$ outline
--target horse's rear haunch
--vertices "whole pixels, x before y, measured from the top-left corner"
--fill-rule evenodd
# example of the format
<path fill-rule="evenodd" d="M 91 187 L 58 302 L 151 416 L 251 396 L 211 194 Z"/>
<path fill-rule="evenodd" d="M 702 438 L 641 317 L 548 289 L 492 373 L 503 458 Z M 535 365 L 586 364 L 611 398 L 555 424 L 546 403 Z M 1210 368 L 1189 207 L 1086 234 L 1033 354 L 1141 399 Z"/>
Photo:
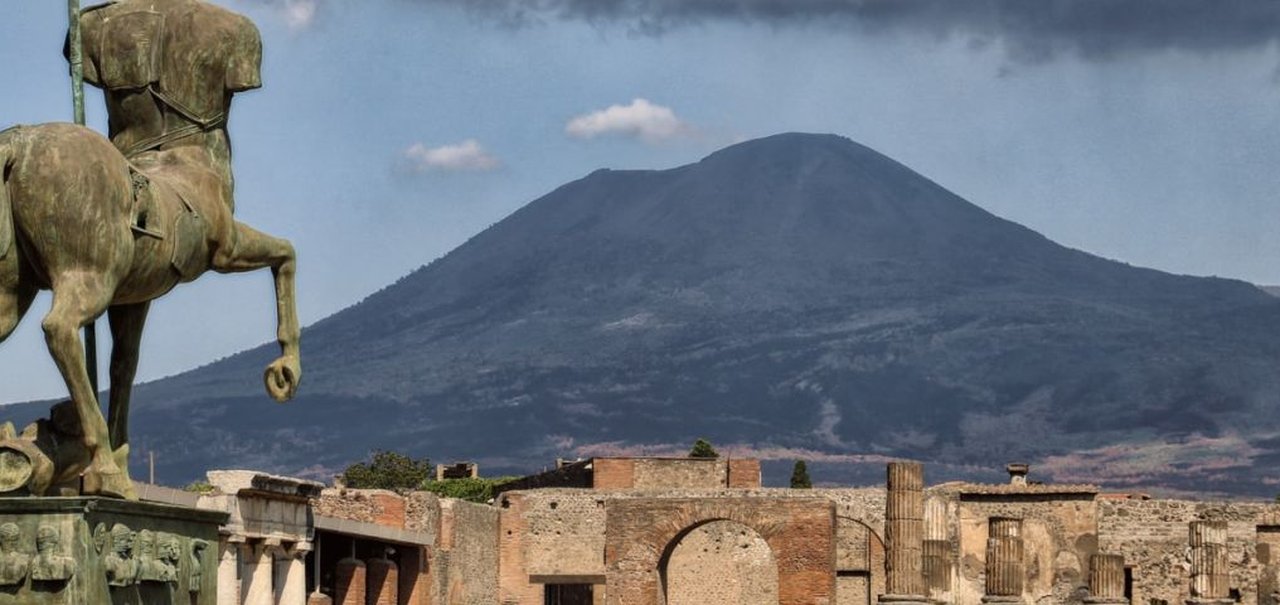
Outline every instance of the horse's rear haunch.
<path fill-rule="evenodd" d="M 110 291 L 127 272 L 133 252 L 127 217 L 131 209 L 132 193 L 127 161 L 111 143 L 95 131 L 77 125 L 56 123 L 33 126 L 21 126 L 0 131 L 0 342 L 11 333 L 37 290 L 56 288 L 57 281 L 66 281 L 69 275 L 92 275 L 96 289 Z"/>
<path fill-rule="evenodd" d="M 11 130 L 6 146 L 11 157 L 5 179 L 15 240 L 19 242 L 27 261 L 42 279 L 40 286 L 56 288 L 58 281 L 68 272 L 92 272 L 102 277 L 101 287 L 109 288 L 128 270 L 133 251 L 128 215 L 132 204 L 132 189 L 127 160 L 107 139 L 90 129 L 70 124 L 48 124 Z"/>
<path fill-rule="evenodd" d="M 82 434 L 82 444 L 90 456 L 84 478 L 84 492 L 132 498 L 132 484 L 113 456 L 107 426 L 88 376 L 79 330 L 105 312 L 111 304 L 115 289 L 129 269 L 134 251 L 128 220 L 133 195 L 127 160 L 110 142 L 90 129 L 68 124 L 52 124 L 12 129 L 0 133 L 0 212 L 3 216 L 4 257 L 0 257 L 0 329 L 0 341 L 11 332 L 38 288 L 51 288 L 54 300 L 42 323 L 48 347 L 68 387 Z"/>

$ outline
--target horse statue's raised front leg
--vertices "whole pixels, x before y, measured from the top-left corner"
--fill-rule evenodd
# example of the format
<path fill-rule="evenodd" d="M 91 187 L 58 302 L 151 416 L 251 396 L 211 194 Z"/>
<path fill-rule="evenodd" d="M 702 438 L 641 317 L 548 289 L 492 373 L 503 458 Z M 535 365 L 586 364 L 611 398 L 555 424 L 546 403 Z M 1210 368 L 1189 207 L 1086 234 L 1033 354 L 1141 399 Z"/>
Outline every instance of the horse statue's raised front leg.
<path fill-rule="evenodd" d="M 288 401 L 295 395 L 302 376 L 299 348 L 300 334 L 294 291 L 296 265 L 295 250 L 290 242 L 260 232 L 240 222 L 236 222 L 234 245 L 228 250 L 221 250 L 214 256 L 213 269 L 220 273 L 245 272 L 270 267 L 274 275 L 277 310 L 277 337 L 282 355 L 267 366 L 264 376 L 267 393 L 278 402 Z"/>

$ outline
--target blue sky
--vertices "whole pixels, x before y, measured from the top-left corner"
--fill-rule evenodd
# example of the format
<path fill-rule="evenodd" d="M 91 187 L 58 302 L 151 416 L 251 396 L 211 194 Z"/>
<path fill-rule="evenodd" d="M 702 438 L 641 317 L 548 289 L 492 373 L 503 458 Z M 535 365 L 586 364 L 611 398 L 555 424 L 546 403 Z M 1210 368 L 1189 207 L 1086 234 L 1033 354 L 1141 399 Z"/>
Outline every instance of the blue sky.
<path fill-rule="evenodd" d="M 871 146 L 1000 216 L 1022 223 L 1064 244 L 1125 262 L 1175 272 L 1280 284 L 1280 62 L 1274 4 L 1244 0 L 1226 6 L 1202 0 L 1059 0 L 1044 2 L 907 0 L 872 11 L 878 0 L 734 0 L 538 0 L 219 0 L 256 21 L 265 40 L 264 89 L 237 96 L 231 120 L 240 219 L 294 241 L 300 253 L 299 307 L 306 324 L 338 311 L 439 256 L 541 194 L 599 168 L 666 168 L 688 163 L 735 141 L 786 131 L 833 132 Z M 153 305 L 140 371 L 142 380 L 173 374 L 274 339 L 272 292 L 268 273 L 229 277 L 209 275 Z M 0 62 L 8 71 L 0 93 L 0 126 L 70 119 L 69 85 L 60 51 L 66 16 L 61 3 L 25 0 L 0 8 Z M 39 330 L 46 294 L 0 350 L 0 403 L 65 395 Z M 100 94 L 88 95 L 90 125 L 106 129 Z"/>

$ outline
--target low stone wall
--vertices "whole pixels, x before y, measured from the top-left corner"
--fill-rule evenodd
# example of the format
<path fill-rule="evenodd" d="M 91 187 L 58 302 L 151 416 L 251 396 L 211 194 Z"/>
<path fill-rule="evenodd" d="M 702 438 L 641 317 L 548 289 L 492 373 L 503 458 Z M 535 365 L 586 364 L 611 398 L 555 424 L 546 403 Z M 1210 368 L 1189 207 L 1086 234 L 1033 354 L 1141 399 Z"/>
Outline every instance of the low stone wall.
<path fill-rule="evenodd" d="M 1266 525 L 1275 514 L 1277 505 L 1261 503 L 1201 502 L 1181 500 L 1103 500 L 1098 501 L 1099 551 L 1123 555 L 1133 577 L 1133 603 L 1182 604 L 1190 597 L 1188 527 L 1190 522 L 1199 520 L 1226 521 L 1228 528 L 1228 553 L 1230 564 L 1230 587 L 1238 596 L 1238 602 L 1247 605 L 1274 603 L 1266 593 L 1260 601 L 1258 587 L 1264 573 L 1270 565 L 1277 563 L 1268 551 L 1265 563 L 1259 556 L 1259 525 Z"/>

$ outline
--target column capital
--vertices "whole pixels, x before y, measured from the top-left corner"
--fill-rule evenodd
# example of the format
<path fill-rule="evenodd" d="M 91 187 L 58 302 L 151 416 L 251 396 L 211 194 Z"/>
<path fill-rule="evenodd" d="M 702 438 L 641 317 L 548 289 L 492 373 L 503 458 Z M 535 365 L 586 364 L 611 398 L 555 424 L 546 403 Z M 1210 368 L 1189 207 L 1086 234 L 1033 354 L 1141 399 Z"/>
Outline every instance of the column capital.
<path fill-rule="evenodd" d="M 308 541 L 298 541 L 287 546 L 284 550 L 286 556 L 291 557 L 303 558 L 314 549 L 313 543 Z"/>

